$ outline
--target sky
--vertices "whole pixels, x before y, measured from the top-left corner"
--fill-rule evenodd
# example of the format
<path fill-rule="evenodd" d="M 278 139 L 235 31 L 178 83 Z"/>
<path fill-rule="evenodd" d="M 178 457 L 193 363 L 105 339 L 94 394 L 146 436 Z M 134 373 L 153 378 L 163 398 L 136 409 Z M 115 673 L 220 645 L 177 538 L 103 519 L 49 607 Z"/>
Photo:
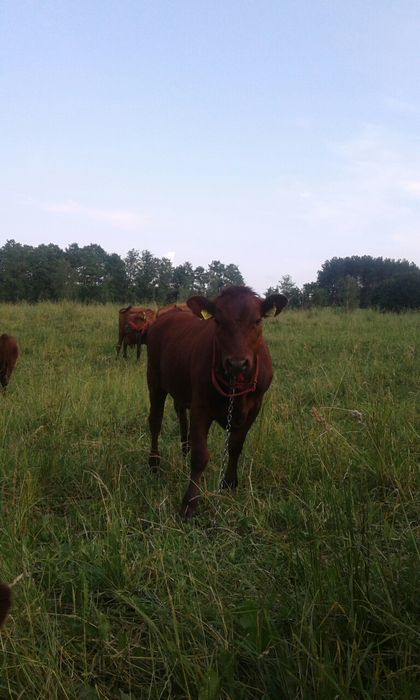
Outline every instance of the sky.
<path fill-rule="evenodd" d="M 107 252 L 123 256 L 132 248 L 171 258 L 175 266 L 187 261 L 205 267 L 213 260 L 236 264 L 249 285 L 262 294 L 288 273 L 298 286 L 314 280 L 324 261 L 335 256 L 362 255 L 405 258 L 420 265 L 420 0 L 117 0 L 2 0 L 0 7 L 0 246 L 8 239 L 28 244 L 54 243 L 65 249 L 71 242 L 100 244 Z"/>

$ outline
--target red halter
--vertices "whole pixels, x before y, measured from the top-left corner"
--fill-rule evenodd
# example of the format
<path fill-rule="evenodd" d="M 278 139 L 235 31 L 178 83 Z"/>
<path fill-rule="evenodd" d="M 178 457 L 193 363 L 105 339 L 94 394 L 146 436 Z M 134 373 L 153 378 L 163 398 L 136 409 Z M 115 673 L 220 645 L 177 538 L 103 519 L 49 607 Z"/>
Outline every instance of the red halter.
<path fill-rule="evenodd" d="M 246 380 L 243 373 L 239 374 L 232 382 L 226 379 L 218 370 L 216 366 L 216 342 L 214 339 L 213 348 L 213 353 L 211 377 L 214 388 L 223 396 L 230 398 L 247 394 L 256 390 L 259 372 L 259 358 L 257 353 L 255 365 L 255 370 L 253 378 L 249 381 Z M 226 387 L 233 391 L 230 392 L 223 389 L 222 384 Z"/>

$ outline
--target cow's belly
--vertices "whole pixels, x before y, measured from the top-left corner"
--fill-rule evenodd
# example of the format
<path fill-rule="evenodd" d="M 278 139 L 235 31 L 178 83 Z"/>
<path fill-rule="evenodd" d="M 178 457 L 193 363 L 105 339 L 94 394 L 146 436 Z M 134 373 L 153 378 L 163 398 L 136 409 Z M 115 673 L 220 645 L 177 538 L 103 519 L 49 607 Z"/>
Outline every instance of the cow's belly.
<path fill-rule="evenodd" d="M 167 362 L 161 369 L 161 386 L 167 393 L 171 395 L 177 405 L 189 408 L 191 403 L 191 385 L 189 367 L 182 363 L 176 363 L 172 366 Z"/>

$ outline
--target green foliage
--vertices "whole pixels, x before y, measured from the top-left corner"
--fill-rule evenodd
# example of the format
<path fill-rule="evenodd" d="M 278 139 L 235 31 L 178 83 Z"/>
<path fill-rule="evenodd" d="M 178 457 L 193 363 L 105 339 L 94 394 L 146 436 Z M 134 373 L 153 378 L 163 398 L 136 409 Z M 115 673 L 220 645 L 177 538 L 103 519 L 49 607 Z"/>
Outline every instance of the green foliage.
<path fill-rule="evenodd" d="M 7 393 L 0 397 L 0 579 L 15 583 L 13 612 L 0 636 L 0 698 L 206 699 L 351 698 L 417 699 L 420 679 L 419 513 L 418 426 L 418 312 L 396 315 L 357 310 L 345 315 L 330 309 L 291 312 L 266 321 L 265 333 L 272 351 L 275 375 L 261 414 L 246 441 L 237 495 L 216 493 L 224 433 L 215 426 L 210 433 L 211 462 L 207 471 L 201 513 L 194 524 L 183 524 L 176 515 L 189 472 L 182 458 L 172 401 L 166 407 L 162 441 L 162 474 L 158 479 L 149 473 L 145 363 L 115 361 L 118 307 L 67 303 L 0 306 L 1 330 L 17 336 L 22 353 Z"/>
<path fill-rule="evenodd" d="M 335 257 L 325 262 L 318 273 L 317 280 L 318 285 L 326 291 L 328 296 L 328 304 L 348 306 L 347 299 L 354 305 L 358 296 L 361 308 L 367 308 L 374 305 L 374 297 L 379 286 L 396 275 L 404 277 L 407 273 L 420 272 L 416 265 L 405 260 L 394 260 L 380 257 L 376 258 L 366 255 L 341 258 Z"/>
<path fill-rule="evenodd" d="M 376 288 L 373 297 L 373 303 L 381 309 L 387 311 L 400 311 L 408 309 L 420 309 L 420 270 L 416 271 L 395 275 L 382 283 Z"/>
<path fill-rule="evenodd" d="M 80 247 L 74 242 L 65 251 L 54 245 L 24 246 L 10 239 L 0 250 L 0 301 L 57 301 L 65 299 L 101 303 L 109 301 L 118 303 L 142 301 L 163 304 L 185 299 L 192 294 L 198 293 L 216 296 L 222 287 L 231 284 L 245 284 L 237 265 L 226 265 L 218 261 L 211 262 L 206 270 L 200 266 L 194 269 L 189 261 L 174 268 L 168 258 L 156 258 L 148 249 L 141 252 L 131 249 L 123 260 L 116 254 L 109 254 L 96 244 Z"/>
<path fill-rule="evenodd" d="M 337 300 L 339 305 L 342 306 L 348 310 L 352 310 L 359 307 L 360 297 L 360 289 L 357 280 L 350 275 L 347 275 L 340 279 L 337 286 Z"/>
<path fill-rule="evenodd" d="M 288 305 L 289 309 L 294 309 L 302 307 L 303 297 L 302 292 L 294 283 L 290 275 L 286 274 L 281 279 L 276 287 L 270 287 L 266 292 L 266 296 L 276 293 L 280 293 L 286 296 L 288 300 Z"/>

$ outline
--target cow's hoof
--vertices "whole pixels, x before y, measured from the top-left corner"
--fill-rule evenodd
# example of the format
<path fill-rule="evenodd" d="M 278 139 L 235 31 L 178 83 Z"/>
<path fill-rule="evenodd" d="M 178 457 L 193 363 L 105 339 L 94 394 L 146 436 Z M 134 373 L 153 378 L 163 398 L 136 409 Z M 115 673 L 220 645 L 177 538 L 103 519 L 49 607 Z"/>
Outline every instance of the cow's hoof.
<path fill-rule="evenodd" d="M 150 455 L 149 458 L 149 467 L 152 473 L 153 473 L 157 474 L 159 470 L 160 466 L 160 455 Z"/>
<path fill-rule="evenodd" d="M 193 518 L 197 516 L 197 500 L 192 500 L 185 503 L 183 501 L 180 511 L 180 515 L 183 520 L 189 521 L 193 519 Z"/>

